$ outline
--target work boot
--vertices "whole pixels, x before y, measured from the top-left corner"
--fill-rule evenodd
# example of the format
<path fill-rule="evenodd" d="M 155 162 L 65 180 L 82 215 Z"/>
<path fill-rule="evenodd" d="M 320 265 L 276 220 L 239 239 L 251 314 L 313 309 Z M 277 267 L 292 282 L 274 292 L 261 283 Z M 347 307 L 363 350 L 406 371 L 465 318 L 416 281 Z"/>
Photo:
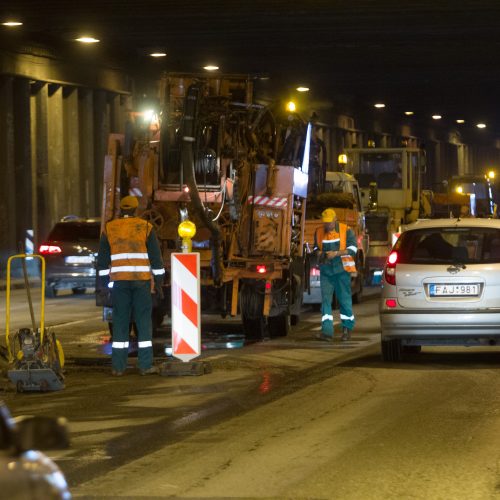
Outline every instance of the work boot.
<path fill-rule="evenodd" d="M 153 366 L 147 369 L 139 369 L 139 372 L 141 376 L 157 374 L 159 373 L 159 369 L 155 366 Z"/>
<path fill-rule="evenodd" d="M 333 336 L 324 334 L 325 333 L 320 333 L 316 335 L 316 339 L 319 340 L 330 342 L 334 341 L 333 340 Z"/>
<path fill-rule="evenodd" d="M 343 327 L 342 331 L 342 335 L 341 339 L 342 341 L 346 341 L 350 340 L 350 331 L 347 327 Z"/>

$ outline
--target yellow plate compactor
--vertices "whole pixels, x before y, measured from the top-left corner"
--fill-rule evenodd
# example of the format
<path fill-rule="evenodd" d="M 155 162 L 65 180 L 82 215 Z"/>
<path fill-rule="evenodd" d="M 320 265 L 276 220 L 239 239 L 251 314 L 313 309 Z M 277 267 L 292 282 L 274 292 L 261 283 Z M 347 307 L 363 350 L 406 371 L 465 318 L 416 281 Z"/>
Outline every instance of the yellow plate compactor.
<path fill-rule="evenodd" d="M 56 338 L 53 331 L 45 328 L 44 322 L 45 318 L 45 260 L 42 256 L 34 254 L 19 254 L 9 257 L 7 265 L 6 301 L 6 339 L 9 362 L 8 378 L 15 385 L 18 392 L 33 391 L 56 391 L 64 388 L 64 378 L 63 374 L 64 356 L 61 344 Z M 32 325 L 32 328 L 21 328 L 14 335 L 10 336 L 11 264 L 14 259 L 22 259 L 22 266 Z M 28 258 L 36 258 L 41 260 L 41 291 L 40 322 L 39 326 L 36 325 L 29 282 L 25 263 Z"/>

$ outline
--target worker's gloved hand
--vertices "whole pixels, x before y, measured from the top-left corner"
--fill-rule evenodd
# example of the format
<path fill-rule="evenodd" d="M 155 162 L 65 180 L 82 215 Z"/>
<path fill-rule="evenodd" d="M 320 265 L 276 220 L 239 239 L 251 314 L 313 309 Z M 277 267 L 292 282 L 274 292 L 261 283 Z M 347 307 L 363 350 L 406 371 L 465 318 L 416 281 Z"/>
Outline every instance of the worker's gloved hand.
<path fill-rule="evenodd" d="M 109 287 L 110 281 L 109 275 L 104 276 L 98 276 L 96 282 L 96 292 L 95 290 L 96 298 L 96 306 L 104 306 L 111 307 L 111 288 Z"/>
<path fill-rule="evenodd" d="M 154 282 L 154 291 L 156 295 L 158 300 L 161 301 L 164 299 L 164 295 L 162 286 L 163 282 L 163 280 L 161 279 L 155 279 Z"/>
<path fill-rule="evenodd" d="M 324 264 L 327 262 L 327 257 L 325 253 L 323 252 L 321 252 L 318 257 L 318 263 L 319 265 Z"/>

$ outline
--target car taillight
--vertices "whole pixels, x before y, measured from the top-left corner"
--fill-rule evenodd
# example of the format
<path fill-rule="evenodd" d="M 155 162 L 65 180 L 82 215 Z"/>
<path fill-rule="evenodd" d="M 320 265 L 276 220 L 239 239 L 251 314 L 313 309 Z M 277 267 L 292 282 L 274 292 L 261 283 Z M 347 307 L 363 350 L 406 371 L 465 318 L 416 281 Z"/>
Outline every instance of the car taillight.
<path fill-rule="evenodd" d="M 392 251 L 387 260 L 385 268 L 384 275 L 385 282 L 392 285 L 396 285 L 396 266 L 398 259 L 398 255 L 396 251 Z"/>
<path fill-rule="evenodd" d="M 267 271 L 267 267 L 264 265 L 257 265 L 256 267 L 256 271 L 261 274 L 265 274 Z"/>
<path fill-rule="evenodd" d="M 56 254 L 61 253 L 62 251 L 60 247 L 56 245 L 42 244 L 39 248 L 39 252 L 41 255 Z"/>

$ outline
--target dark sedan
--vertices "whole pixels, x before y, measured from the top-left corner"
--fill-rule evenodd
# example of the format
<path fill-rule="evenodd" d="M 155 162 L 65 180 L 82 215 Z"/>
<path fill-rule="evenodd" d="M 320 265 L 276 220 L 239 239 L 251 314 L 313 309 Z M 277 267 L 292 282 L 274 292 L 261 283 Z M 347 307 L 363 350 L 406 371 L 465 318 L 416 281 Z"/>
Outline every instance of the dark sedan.
<path fill-rule="evenodd" d="M 59 290 L 70 289 L 76 294 L 82 294 L 89 288 L 95 288 L 95 259 L 98 249 L 100 233 L 100 220 L 74 217 L 65 217 L 52 228 L 46 241 L 39 246 L 39 254 L 44 256 L 46 263 L 45 290 L 46 297 L 55 297 Z"/>

